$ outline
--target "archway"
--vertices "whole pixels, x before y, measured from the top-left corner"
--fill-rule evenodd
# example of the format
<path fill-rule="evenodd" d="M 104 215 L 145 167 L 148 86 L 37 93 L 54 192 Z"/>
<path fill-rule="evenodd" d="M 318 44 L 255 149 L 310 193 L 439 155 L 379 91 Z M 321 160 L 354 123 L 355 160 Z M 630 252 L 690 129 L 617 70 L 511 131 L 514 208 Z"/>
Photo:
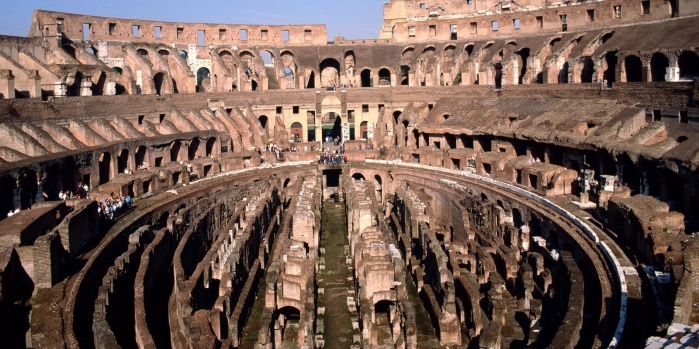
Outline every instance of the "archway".
<path fill-rule="evenodd" d="M 326 142 L 334 140 L 336 138 L 342 138 L 342 120 L 340 115 L 334 112 L 330 112 L 323 115 L 322 124 L 323 140 Z"/>
<path fill-rule="evenodd" d="M 112 167 L 111 155 L 109 152 L 105 152 L 100 155 L 99 160 L 99 185 L 104 184 L 108 182 L 111 178 L 111 165 Z"/>
<path fill-rule="evenodd" d="M 352 175 L 352 178 L 356 180 L 362 180 L 362 181 L 366 180 L 365 176 L 363 174 L 359 173 L 356 173 Z"/>
<path fill-rule="evenodd" d="M 383 343 L 390 340 L 392 341 L 393 335 L 392 327 L 393 311 L 395 311 L 395 307 L 394 302 L 387 300 L 381 300 L 374 305 L 374 313 L 372 331 L 372 335 L 375 336 L 375 343 Z"/>
<path fill-rule="evenodd" d="M 144 146 L 139 146 L 136 151 L 135 154 L 136 166 L 143 166 L 145 162 L 146 164 L 147 162 L 147 148 Z"/>
<path fill-rule="evenodd" d="M 331 58 L 327 58 L 320 62 L 319 66 L 321 74 L 321 87 L 334 86 L 339 86 L 339 78 L 340 66 L 339 62 L 335 59 Z"/>
<path fill-rule="evenodd" d="M 263 130 L 266 132 L 268 131 L 268 123 L 269 119 L 266 115 L 262 115 L 258 117 L 258 119 Z"/>
<path fill-rule="evenodd" d="M 145 49 L 138 49 L 137 52 L 138 55 L 146 57 L 147 55 L 148 57 L 148 51 Z"/>
<path fill-rule="evenodd" d="M 180 155 L 181 143 L 178 141 L 173 141 L 170 146 L 170 161 L 175 162 L 179 161 L 180 160 L 179 153 Z"/>
<path fill-rule="evenodd" d="M 299 310 L 294 307 L 287 306 L 274 311 L 274 336 L 275 338 L 273 342 L 282 343 L 282 347 L 298 347 L 299 334 L 306 330 L 300 326 L 301 315 Z"/>
<path fill-rule="evenodd" d="M 257 91 L 258 88 L 258 84 L 256 80 L 251 80 L 251 91 Z"/>
<path fill-rule="evenodd" d="M 367 69 L 365 69 L 361 71 L 360 76 L 361 83 L 361 87 L 372 87 L 372 83 L 371 70 Z"/>
<path fill-rule="evenodd" d="M 565 62 L 559 71 L 558 78 L 558 82 L 561 83 L 568 83 L 569 63 L 567 62 Z"/>
<path fill-rule="evenodd" d="M 164 74 L 161 72 L 155 74 L 153 78 L 157 96 L 158 95 L 161 95 L 163 91 Z"/>
<path fill-rule="evenodd" d="M 667 57 L 663 54 L 657 51 L 652 57 L 650 62 L 651 68 L 651 81 L 656 82 L 660 82 L 665 81 L 666 70 L 669 66 L 669 61 Z"/>
<path fill-rule="evenodd" d="M 454 135 L 447 133 L 444 134 L 444 135 L 446 143 L 449 149 L 456 149 L 457 145 L 456 138 Z"/>
<path fill-rule="evenodd" d="M 366 121 L 364 121 L 360 123 L 360 134 L 362 139 L 368 139 L 368 122 Z"/>
<path fill-rule="evenodd" d="M 400 83 L 400 85 L 405 86 L 409 86 L 410 81 L 409 76 L 410 67 L 406 65 L 402 65 L 400 68 L 401 72 Z"/>
<path fill-rule="evenodd" d="M 93 96 L 96 96 L 103 95 L 105 90 L 105 86 L 107 78 L 107 76 L 104 71 L 100 72 L 96 83 L 93 83 L 92 88 L 91 88 Z"/>
<path fill-rule="evenodd" d="M 393 112 L 393 114 L 394 124 L 398 124 L 398 121 L 402 113 L 400 110 L 397 110 Z"/>
<path fill-rule="evenodd" d="M 390 72 L 387 68 L 383 68 L 379 70 L 379 86 L 392 86 L 391 80 L 391 76 Z"/>
<path fill-rule="evenodd" d="M 523 84 L 524 82 L 524 77 L 527 72 L 527 62 L 530 55 L 530 49 L 528 48 L 524 48 L 516 52 L 516 53 L 521 61 L 521 67 L 518 78 L 518 84 Z"/>
<path fill-rule="evenodd" d="M 129 152 L 127 149 L 123 149 L 120 153 L 117 160 L 117 165 L 118 167 L 116 172 L 120 174 L 125 173 L 128 168 L 129 156 Z"/>
<path fill-rule="evenodd" d="M 380 175 L 376 174 L 374 177 L 376 187 L 375 192 L 376 190 L 376 196 L 379 203 L 383 203 L 383 194 L 382 179 Z"/>
<path fill-rule="evenodd" d="M 617 51 L 610 51 L 605 54 L 604 58 L 607 66 L 607 67 L 603 75 L 604 80 L 606 80 L 608 84 L 610 84 L 616 81 L 616 66 L 618 62 Z"/>
<path fill-rule="evenodd" d="M 164 49 L 161 49 L 157 51 L 160 56 L 166 59 L 167 59 L 170 53 L 169 51 Z"/>
<path fill-rule="evenodd" d="M 260 52 L 260 56 L 262 59 L 265 66 L 274 66 L 274 58 L 273 54 L 270 51 L 266 50 L 262 50 L 264 51 Z"/>
<path fill-rule="evenodd" d="M 211 137 L 207 140 L 206 145 L 206 156 L 209 157 L 216 155 L 218 152 L 215 151 L 216 138 L 215 137 Z"/>
<path fill-rule="evenodd" d="M 582 57 L 583 65 L 583 67 L 581 73 L 581 82 L 584 83 L 590 83 L 593 81 L 594 69 L 594 63 L 590 56 L 584 56 L 586 57 Z"/>
<path fill-rule="evenodd" d="M 498 62 L 494 64 L 495 74 L 495 88 L 497 89 L 501 89 L 502 87 L 502 64 Z"/>
<path fill-rule="evenodd" d="M 680 77 L 683 80 L 690 80 L 694 77 L 699 77 L 699 57 L 695 52 L 689 51 L 683 51 L 678 58 L 678 62 Z"/>
<path fill-rule="evenodd" d="M 219 52 L 219 56 L 224 63 L 224 64 L 227 68 L 232 69 L 234 64 L 233 54 L 229 51 L 227 50 L 223 50 Z"/>
<path fill-rule="evenodd" d="M 197 92 L 204 92 L 211 87 L 210 77 L 210 73 L 209 69 L 205 67 L 202 67 L 197 70 Z"/>
<path fill-rule="evenodd" d="M 186 51 L 182 50 L 179 50 L 178 53 L 179 56 L 185 60 L 189 59 L 188 58 Z"/>
<path fill-rule="evenodd" d="M 72 96 L 80 96 L 81 94 L 81 87 L 83 78 L 83 74 L 79 71 L 75 73 L 74 77 L 74 81 L 69 90 L 69 95 Z"/>
<path fill-rule="evenodd" d="M 302 142 L 304 141 L 303 136 L 303 125 L 299 122 L 295 122 L 293 123 L 292 123 L 290 128 L 291 134 L 292 139 L 293 137 L 294 142 Z"/>
<path fill-rule="evenodd" d="M 197 157 L 199 150 L 200 141 L 198 138 L 194 138 L 189 142 L 188 151 L 188 160 L 193 160 Z"/>
<path fill-rule="evenodd" d="M 626 74 L 626 82 L 642 82 L 642 63 L 639 57 L 632 55 L 625 57 L 624 62 Z"/>

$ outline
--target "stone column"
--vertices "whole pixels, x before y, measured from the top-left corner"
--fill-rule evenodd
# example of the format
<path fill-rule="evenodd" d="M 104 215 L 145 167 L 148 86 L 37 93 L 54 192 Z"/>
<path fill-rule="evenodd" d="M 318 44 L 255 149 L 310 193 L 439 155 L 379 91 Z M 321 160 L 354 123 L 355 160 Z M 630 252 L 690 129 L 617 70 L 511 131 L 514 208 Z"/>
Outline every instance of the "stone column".
<path fill-rule="evenodd" d="M 37 70 L 29 70 L 29 74 L 28 76 L 30 84 L 29 90 L 30 98 L 41 98 L 42 96 L 41 82 L 41 78 Z"/>
<path fill-rule="evenodd" d="M 91 87 L 92 89 L 92 83 L 91 76 L 85 75 L 84 74 L 82 81 L 81 80 L 80 92 L 80 96 L 92 96 L 92 92 Z"/>
<path fill-rule="evenodd" d="M 0 99 L 11 99 L 15 98 L 14 77 L 11 70 L 7 69 L 0 69 Z"/>

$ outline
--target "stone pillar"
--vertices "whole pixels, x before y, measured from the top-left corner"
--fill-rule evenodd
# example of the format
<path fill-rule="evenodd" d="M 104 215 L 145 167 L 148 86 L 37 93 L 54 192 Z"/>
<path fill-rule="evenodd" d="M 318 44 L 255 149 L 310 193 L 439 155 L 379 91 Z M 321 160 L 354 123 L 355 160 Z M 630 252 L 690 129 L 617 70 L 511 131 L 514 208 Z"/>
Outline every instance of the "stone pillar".
<path fill-rule="evenodd" d="M 526 225 L 524 225 L 520 227 L 520 239 L 519 246 L 520 244 L 522 250 L 525 251 L 529 251 L 530 245 L 530 227 Z"/>
<path fill-rule="evenodd" d="M 55 82 L 54 89 L 54 97 L 66 97 L 67 93 L 67 86 L 65 82 L 60 80 Z"/>
<path fill-rule="evenodd" d="M 91 76 L 85 75 L 84 74 L 82 81 L 81 80 L 80 92 L 80 96 L 92 96 L 92 92 L 91 87 L 92 89 L 92 83 Z"/>
<path fill-rule="evenodd" d="M 30 98 L 41 98 L 42 96 L 41 82 L 41 78 L 37 70 L 29 70 L 29 74 L 28 76 L 30 84 L 29 89 Z"/>
<path fill-rule="evenodd" d="M 651 57 L 646 55 L 642 55 L 641 57 L 642 65 L 642 81 L 645 82 L 652 82 L 651 62 Z"/>
<path fill-rule="evenodd" d="M 11 70 L 7 69 L 0 69 L 0 99 L 11 99 L 15 98 L 14 77 Z"/>

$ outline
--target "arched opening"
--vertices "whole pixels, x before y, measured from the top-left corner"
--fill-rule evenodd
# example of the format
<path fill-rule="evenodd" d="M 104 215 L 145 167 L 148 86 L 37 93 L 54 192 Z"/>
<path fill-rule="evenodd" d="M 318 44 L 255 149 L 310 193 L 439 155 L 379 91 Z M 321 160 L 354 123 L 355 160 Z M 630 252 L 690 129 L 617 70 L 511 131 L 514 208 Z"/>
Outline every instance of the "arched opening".
<path fill-rule="evenodd" d="M 74 81 L 69 90 L 69 95 L 72 96 L 80 96 L 81 94 L 81 87 L 83 79 L 83 74 L 79 71 L 75 73 L 74 77 Z"/>
<path fill-rule="evenodd" d="M 288 187 L 291 181 L 291 180 L 292 179 L 289 178 L 285 179 L 285 180 L 283 184 L 283 188 L 284 188 Z"/>
<path fill-rule="evenodd" d="M 258 117 L 258 119 L 263 130 L 267 131 L 268 122 L 268 118 L 266 115 L 262 115 Z"/>
<path fill-rule="evenodd" d="M 368 122 L 366 121 L 364 121 L 360 123 L 360 134 L 362 139 L 368 139 L 368 130 L 367 125 L 368 127 Z"/>
<path fill-rule="evenodd" d="M 385 68 L 383 68 L 379 70 L 379 86 L 392 86 L 391 81 L 391 75 L 389 70 Z"/>
<path fill-rule="evenodd" d="M 392 328 L 393 313 L 395 310 L 394 302 L 387 300 L 381 300 L 374 305 L 374 316 L 372 329 L 376 337 L 377 343 L 384 343 L 384 341 L 391 341 L 393 337 Z"/>
<path fill-rule="evenodd" d="M 234 64 L 233 54 L 229 51 L 227 50 L 223 50 L 219 52 L 219 56 L 224 63 L 224 64 L 227 68 L 232 69 Z"/>
<path fill-rule="evenodd" d="M 304 141 L 303 136 L 303 125 L 299 122 L 294 122 L 293 124 L 292 122 L 290 129 L 291 137 L 293 138 L 294 142 L 302 142 Z"/>
<path fill-rule="evenodd" d="M 36 202 L 44 201 L 40 194 L 37 198 L 38 187 L 37 182 L 36 172 L 32 170 L 25 170 L 25 171 L 20 178 L 20 186 L 22 190 L 20 194 L 21 206 L 21 210 L 32 208 L 30 207 Z"/>
<path fill-rule="evenodd" d="M 524 225 L 524 221 L 520 210 L 516 208 L 512 208 L 513 223 L 516 228 L 520 228 Z"/>
<path fill-rule="evenodd" d="M 361 87 L 372 87 L 372 77 L 371 70 L 367 69 L 365 69 L 361 71 L 360 76 L 361 83 Z"/>
<path fill-rule="evenodd" d="M 76 57 L 76 52 L 74 47 L 67 45 L 66 46 L 62 46 L 63 50 L 71 57 L 74 59 L 78 59 Z"/>
<path fill-rule="evenodd" d="M 498 62 L 494 64 L 495 74 L 495 88 L 497 89 L 501 89 L 502 87 L 502 64 Z"/>
<path fill-rule="evenodd" d="M 618 62 L 617 51 L 610 51 L 605 54 L 604 58 L 608 69 L 605 70 L 603 75 L 608 84 L 615 82 L 616 76 L 616 66 Z"/>
<path fill-rule="evenodd" d="M 632 55 L 625 57 L 624 62 L 626 73 L 626 82 L 642 82 L 642 63 L 639 57 Z"/>
<path fill-rule="evenodd" d="M 170 161 L 174 162 L 178 162 L 180 160 L 180 156 L 181 143 L 178 141 L 173 141 L 170 146 Z"/>
<path fill-rule="evenodd" d="M 364 175 L 360 173 L 356 173 L 352 175 L 352 178 L 356 180 L 366 180 Z"/>
<path fill-rule="evenodd" d="M 93 55 L 97 56 L 97 50 L 93 47 L 87 47 L 86 50 L 87 53 Z"/>
<path fill-rule="evenodd" d="M 581 73 L 581 82 L 584 83 L 590 83 L 593 81 L 594 67 L 594 63 L 591 57 L 587 56 L 581 58 L 583 65 L 583 67 Z"/>
<path fill-rule="evenodd" d="M 558 82 L 561 83 L 568 83 L 569 66 L 569 62 L 565 62 L 559 71 L 558 78 Z"/>
<path fill-rule="evenodd" d="M 182 50 L 179 50 L 177 54 L 185 60 L 189 59 L 188 58 L 186 51 Z"/>
<path fill-rule="evenodd" d="M 197 70 L 197 92 L 205 92 L 211 88 L 210 72 L 208 68 L 202 67 Z"/>
<path fill-rule="evenodd" d="M 689 51 L 684 51 L 679 55 L 678 62 L 680 77 L 681 80 L 691 80 L 695 77 L 699 77 L 699 57 L 695 52 Z"/>
<path fill-rule="evenodd" d="M 397 110 L 393 112 L 393 116 L 394 124 L 398 124 L 398 120 L 402 114 L 403 113 L 399 110 Z"/>
<path fill-rule="evenodd" d="M 315 72 L 312 70 L 308 70 L 306 74 L 306 88 L 311 89 L 315 88 Z"/>
<path fill-rule="evenodd" d="M 527 73 L 527 62 L 530 55 L 530 49 L 528 48 L 524 48 L 519 51 L 515 52 L 519 57 L 521 61 L 521 68 L 518 77 L 518 84 L 523 84 L 525 74 Z"/>
<path fill-rule="evenodd" d="M 448 149 L 456 149 L 457 145 L 456 138 L 455 136 L 448 133 L 445 133 L 444 137 L 448 147 L 450 148 Z"/>
<path fill-rule="evenodd" d="M 103 95 L 107 78 L 107 76 L 105 72 L 100 72 L 96 83 L 93 83 L 92 88 L 92 94 L 95 96 Z"/>
<path fill-rule="evenodd" d="M 123 149 L 120 153 L 117 160 L 117 172 L 120 174 L 124 173 L 128 170 L 129 152 L 127 149 Z"/>
<path fill-rule="evenodd" d="M 207 140 L 206 145 L 206 155 L 207 157 L 211 157 L 217 154 L 215 151 L 216 138 L 212 137 L 211 137 Z"/>
<path fill-rule="evenodd" d="M 164 49 L 161 49 L 157 51 L 160 56 L 166 59 L 167 59 L 170 53 L 169 51 Z"/>
<path fill-rule="evenodd" d="M 147 148 L 144 146 L 139 146 L 136 151 L 135 155 L 136 165 L 138 167 L 147 167 L 148 163 L 147 162 Z"/>
<path fill-rule="evenodd" d="M 261 57 L 265 66 L 274 66 L 274 57 L 272 53 L 269 51 L 265 50 L 260 53 L 260 55 Z"/>
<path fill-rule="evenodd" d="M 293 307 L 287 306 L 275 311 L 274 322 L 276 323 L 272 326 L 275 328 L 274 335 L 275 337 L 279 336 L 282 338 L 274 338 L 273 343 L 282 343 L 282 348 L 291 348 L 298 347 L 299 332 L 305 331 L 305 328 L 301 328 L 300 322 L 301 318 L 301 315 L 299 310 Z"/>
<path fill-rule="evenodd" d="M 163 91 L 164 73 L 160 72 L 154 75 L 153 80 L 154 78 L 154 83 L 157 95 L 161 95 Z"/>
<path fill-rule="evenodd" d="M 167 211 L 163 213 L 162 213 L 157 222 L 157 227 L 161 229 L 167 227 L 167 221 L 170 215 L 171 214 Z"/>
<path fill-rule="evenodd" d="M 654 82 L 660 82 L 665 81 L 665 77 L 667 69 L 669 66 L 669 61 L 667 57 L 663 54 L 657 51 L 652 57 L 650 62 L 651 68 L 651 80 Z"/>
<path fill-rule="evenodd" d="M 419 131 L 417 129 L 413 129 L 413 134 L 414 146 L 415 148 L 419 148 Z"/>
<path fill-rule="evenodd" d="M 198 138 L 194 138 L 189 142 L 188 151 L 188 160 L 194 160 L 198 155 L 200 141 Z"/>
<path fill-rule="evenodd" d="M 148 56 L 148 51 L 144 49 L 138 49 L 137 52 L 138 55 L 143 56 Z"/>
<path fill-rule="evenodd" d="M 258 84 L 256 80 L 251 80 L 251 91 L 257 91 L 258 89 Z"/>
<path fill-rule="evenodd" d="M 104 184 L 108 182 L 111 178 L 111 168 L 112 164 L 111 157 L 111 153 L 105 152 L 100 155 L 99 160 L 99 185 Z"/>
<path fill-rule="evenodd" d="M 400 85 L 403 86 L 409 86 L 410 82 L 409 76 L 410 68 L 408 65 L 401 65 L 400 67 L 401 75 L 399 79 L 400 81 Z"/>
<path fill-rule="evenodd" d="M 321 74 L 321 87 L 334 86 L 339 86 L 339 78 L 340 66 L 339 62 L 335 59 L 331 58 L 327 58 L 320 62 L 319 66 Z"/>
<path fill-rule="evenodd" d="M 333 112 L 330 112 L 323 115 L 322 122 L 322 130 L 324 139 L 326 142 L 330 142 L 337 138 L 337 139 L 341 139 L 342 135 L 342 120 L 340 115 Z"/>

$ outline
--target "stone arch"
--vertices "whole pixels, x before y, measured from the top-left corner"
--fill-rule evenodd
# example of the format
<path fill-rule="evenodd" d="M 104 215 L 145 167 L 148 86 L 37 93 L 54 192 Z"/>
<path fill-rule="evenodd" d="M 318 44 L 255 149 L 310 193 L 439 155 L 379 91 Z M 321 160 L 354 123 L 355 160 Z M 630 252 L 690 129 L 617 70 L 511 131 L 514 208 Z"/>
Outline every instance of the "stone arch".
<path fill-rule="evenodd" d="M 379 86 L 392 86 L 390 69 L 386 68 L 381 68 L 378 73 L 379 81 Z"/>
<path fill-rule="evenodd" d="M 206 146 L 206 157 L 210 157 L 214 156 L 218 154 L 218 152 L 215 146 L 217 141 L 217 137 L 211 137 L 207 139 Z"/>
<path fill-rule="evenodd" d="M 359 172 L 355 172 L 357 173 L 352 174 L 352 178 L 356 180 L 366 180 L 365 176 L 361 173 Z"/>
<path fill-rule="evenodd" d="M 117 158 L 117 173 L 122 174 L 120 173 L 125 173 L 129 168 L 129 150 L 127 149 L 122 149 L 119 154 Z"/>
<path fill-rule="evenodd" d="M 226 50 L 221 50 L 218 54 L 221 59 L 224 63 L 224 64 L 227 68 L 232 69 L 234 65 L 234 59 L 233 55 L 230 51 Z"/>
<path fill-rule="evenodd" d="M 268 131 L 269 118 L 265 115 L 260 115 L 258 118 L 258 119 L 263 130 L 266 132 Z"/>
<path fill-rule="evenodd" d="M 494 80 L 495 88 L 497 89 L 501 89 L 503 84 L 502 85 L 503 68 L 502 64 L 500 62 L 496 62 L 493 66 L 495 72 L 494 75 Z"/>
<path fill-rule="evenodd" d="M 665 77 L 667 70 L 669 66 L 669 60 L 665 54 L 657 52 L 653 54 L 650 62 L 651 68 L 651 81 L 656 82 L 660 82 L 665 81 Z"/>
<path fill-rule="evenodd" d="M 609 85 L 610 84 L 616 81 L 616 66 L 618 63 L 618 59 L 617 55 L 618 51 L 607 51 L 603 56 L 603 63 L 606 68 L 603 74 L 603 79 L 607 81 Z"/>
<path fill-rule="evenodd" d="M 409 71 L 410 73 L 410 66 L 406 65 L 401 65 L 400 67 L 400 71 L 399 84 L 402 86 L 409 86 L 410 84 Z"/>
<path fill-rule="evenodd" d="M 275 57 L 271 50 L 261 50 L 260 52 L 260 56 L 262 59 L 265 66 L 273 66 L 274 64 L 274 59 Z"/>
<path fill-rule="evenodd" d="M 250 84 L 251 82 L 251 91 L 257 91 L 259 87 L 259 85 L 256 79 L 251 79 Z"/>
<path fill-rule="evenodd" d="M 137 148 L 135 152 L 135 158 L 136 166 L 140 166 L 148 162 L 148 154 L 147 147 L 142 145 Z"/>
<path fill-rule="evenodd" d="M 643 66 L 641 60 L 638 56 L 633 55 L 629 55 L 624 58 L 624 68 L 626 76 L 626 82 L 643 82 L 642 76 L 642 72 Z"/>
<path fill-rule="evenodd" d="M 319 67 L 320 74 L 321 78 L 321 87 L 325 87 L 333 85 L 338 87 L 339 83 L 339 76 L 341 71 L 340 64 L 335 58 L 325 58 L 320 62 Z"/>
<path fill-rule="evenodd" d="M 373 78 L 372 77 L 372 73 L 370 69 L 366 68 L 361 71 L 360 75 L 361 87 L 372 87 Z"/>
<path fill-rule="evenodd" d="M 92 94 L 95 96 L 103 95 L 106 87 L 107 78 L 107 74 L 103 71 L 99 71 L 97 74 L 97 80 L 92 86 L 91 91 L 92 89 Z"/>
<path fill-rule="evenodd" d="M 283 183 L 283 188 L 284 188 L 288 187 L 291 182 L 291 178 L 286 178 Z"/>
<path fill-rule="evenodd" d="M 197 92 L 205 92 L 206 90 L 211 88 L 210 71 L 207 67 L 202 67 L 197 70 Z"/>
<path fill-rule="evenodd" d="M 198 138 L 194 138 L 189 142 L 188 147 L 188 160 L 193 160 L 199 155 L 199 151 L 200 141 Z"/>
<path fill-rule="evenodd" d="M 368 122 L 366 121 L 364 121 L 360 123 L 360 138 L 363 139 L 368 139 Z"/>
<path fill-rule="evenodd" d="M 293 122 L 290 127 L 291 135 L 293 138 L 295 142 L 303 142 L 304 138 L 303 137 L 303 125 L 299 122 Z"/>
<path fill-rule="evenodd" d="M 530 49 L 526 47 L 519 50 L 520 51 L 515 51 L 519 64 L 520 68 L 518 74 L 518 84 L 524 84 L 527 79 L 524 79 L 528 71 L 528 62 L 530 54 Z"/>
<path fill-rule="evenodd" d="M 165 90 L 166 84 L 167 79 L 165 79 L 165 74 L 162 72 L 157 72 L 153 77 L 153 78 L 155 89 L 156 94 L 159 95 L 164 94 Z"/>
<path fill-rule="evenodd" d="M 172 162 L 176 162 L 180 161 L 180 156 L 181 142 L 177 140 L 173 141 L 170 145 L 170 161 Z"/>
<path fill-rule="evenodd" d="M 142 56 L 146 56 L 146 58 L 149 54 L 148 50 L 142 48 L 138 48 L 140 49 L 136 49 L 138 50 L 136 51 L 138 55 Z"/>
<path fill-rule="evenodd" d="M 333 139 L 336 137 L 342 137 L 342 116 L 338 113 L 332 112 L 328 112 L 323 115 L 322 120 L 322 133 L 323 140 L 329 136 Z"/>
<path fill-rule="evenodd" d="M 678 62 L 680 78 L 683 79 L 689 77 L 699 77 L 699 57 L 696 52 L 690 51 L 683 51 L 678 58 Z"/>
<path fill-rule="evenodd" d="M 581 78 L 581 83 L 591 83 L 593 82 L 594 72 L 594 63 L 591 57 L 587 56 L 583 56 L 585 57 L 581 57 L 582 65 L 581 73 L 580 80 Z"/>
<path fill-rule="evenodd" d="M 111 153 L 107 152 L 101 153 L 98 159 L 99 163 L 99 185 L 104 184 L 111 180 L 113 172 L 112 167 L 113 166 L 112 162 Z"/>

